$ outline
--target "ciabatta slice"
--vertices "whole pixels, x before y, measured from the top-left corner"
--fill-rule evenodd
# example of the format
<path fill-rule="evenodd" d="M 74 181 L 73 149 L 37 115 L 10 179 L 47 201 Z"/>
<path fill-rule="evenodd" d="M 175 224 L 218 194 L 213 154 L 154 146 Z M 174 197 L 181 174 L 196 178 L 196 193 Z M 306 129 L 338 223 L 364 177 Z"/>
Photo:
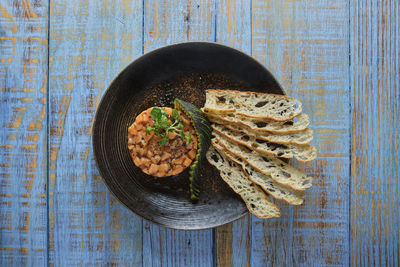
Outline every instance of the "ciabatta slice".
<path fill-rule="evenodd" d="M 270 142 L 282 144 L 294 144 L 303 145 L 308 144 L 312 141 L 313 137 L 313 131 L 308 128 L 300 132 L 283 134 L 276 134 L 267 132 L 263 132 L 255 131 L 246 127 L 236 124 L 227 124 L 222 120 L 218 118 L 214 118 L 209 120 L 210 121 L 224 126 L 231 130 L 247 134 L 252 137 Z"/>
<path fill-rule="evenodd" d="M 212 144 L 216 142 L 225 150 L 237 157 L 241 158 L 243 161 L 258 171 L 266 175 L 270 175 L 272 179 L 281 184 L 296 190 L 304 190 L 312 186 L 312 177 L 308 176 L 304 173 L 290 165 L 279 159 L 269 155 L 263 155 L 246 147 L 233 142 L 215 132 L 213 132 Z"/>
<path fill-rule="evenodd" d="M 289 121 L 302 112 L 302 105 L 299 100 L 283 95 L 267 94 L 263 93 L 228 90 L 206 90 L 206 97 L 205 110 L 222 113 L 235 113 L 246 117 L 255 118 L 268 119 L 278 121 Z"/>
<path fill-rule="evenodd" d="M 304 193 L 299 191 L 295 191 L 278 183 L 271 178 L 271 176 L 262 173 L 256 170 L 251 166 L 240 158 L 231 153 L 221 146 L 215 138 L 212 139 L 212 144 L 217 151 L 222 155 L 226 156 L 227 159 L 232 161 L 236 163 L 240 166 L 243 173 L 247 176 L 249 180 L 258 185 L 268 193 L 272 196 L 278 199 L 283 200 L 290 204 L 299 205 L 303 203 L 304 199 Z"/>
<path fill-rule="evenodd" d="M 280 212 L 277 206 L 269 200 L 266 194 L 256 185 L 247 178 L 240 169 L 238 165 L 230 161 L 224 156 L 219 153 L 211 146 L 206 155 L 206 157 L 210 163 L 217 168 L 222 179 L 238 194 L 239 194 L 244 201 L 250 212 L 257 216 L 257 217 L 264 218 L 280 217 Z"/>
<path fill-rule="evenodd" d="M 234 114 L 235 113 L 220 114 L 209 111 L 206 111 L 203 107 L 202 109 L 203 113 L 207 116 L 210 121 L 218 123 L 235 125 L 240 126 L 252 131 L 263 133 L 265 132 L 279 134 L 286 134 L 300 132 L 305 130 L 309 126 L 310 122 L 308 115 L 303 113 L 294 118 L 293 120 L 284 122 L 280 122 L 269 120 L 245 117 Z"/>
<path fill-rule="evenodd" d="M 227 138 L 233 142 L 243 145 L 262 154 L 268 155 L 272 155 L 277 157 L 286 158 L 291 158 L 295 157 L 298 161 L 305 162 L 310 161 L 316 158 L 317 154 L 316 152 L 316 148 L 310 145 L 300 145 L 288 144 L 286 145 L 274 143 L 263 140 L 257 139 L 246 134 L 230 130 L 226 127 L 216 124 L 212 124 L 213 130 L 219 134 Z"/>

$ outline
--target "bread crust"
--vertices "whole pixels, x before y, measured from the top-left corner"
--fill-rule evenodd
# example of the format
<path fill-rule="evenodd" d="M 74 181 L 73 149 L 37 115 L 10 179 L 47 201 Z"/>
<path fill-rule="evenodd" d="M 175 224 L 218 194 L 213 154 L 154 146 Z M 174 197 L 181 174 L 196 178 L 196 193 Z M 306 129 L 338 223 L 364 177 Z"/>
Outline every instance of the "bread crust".
<path fill-rule="evenodd" d="M 303 162 L 307 162 L 313 160 L 317 157 L 316 148 L 310 145 L 298 145 L 290 144 L 286 145 L 271 143 L 266 142 L 258 144 L 255 139 L 248 136 L 249 140 L 248 141 L 242 140 L 236 136 L 234 132 L 225 127 L 220 125 L 212 124 L 213 130 L 231 141 L 247 147 L 262 154 L 274 156 L 284 158 L 291 158 L 295 157 L 298 161 Z"/>
<path fill-rule="evenodd" d="M 298 100 L 284 95 L 270 94 L 246 91 L 212 89 L 208 89 L 206 92 L 206 102 L 204 110 L 207 111 L 225 114 L 234 113 L 246 117 L 253 118 L 266 119 L 283 122 L 291 120 L 302 112 L 302 103 Z M 246 102 L 246 96 L 247 97 L 255 96 L 259 98 L 266 98 L 266 99 L 259 99 L 255 104 L 245 107 L 239 103 Z M 217 98 L 223 98 L 221 103 L 226 101 L 226 98 L 230 98 L 229 103 L 224 103 L 224 106 L 229 106 L 218 109 L 212 106 L 213 103 L 218 104 L 217 100 L 212 98 L 215 96 Z M 286 100 L 286 107 L 283 102 L 279 105 L 273 104 L 280 100 Z M 269 104 L 267 98 L 271 97 L 272 105 Z M 236 95 L 236 104 L 231 95 Z M 216 94 L 221 94 L 224 96 L 217 97 Z M 262 106 L 256 106 L 261 103 L 263 103 Z M 261 112 L 256 112 L 259 108 Z M 267 100 L 263 102 L 258 102 L 258 101 Z M 239 98 L 244 96 L 245 98 Z"/>
<path fill-rule="evenodd" d="M 270 175 L 273 180 L 280 184 L 297 191 L 301 191 L 311 187 L 312 185 L 312 177 L 307 176 L 306 174 L 286 163 L 277 158 L 270 156 L 264 156 L 254 151 L 247 150 L 239 145 L 234 144 L 221 136 L 215 133 L 214 134 L 214 144 L 217 142 L 224 150 L 230 153 L 236 157 L 242 159 L 242 161 L 248 164 L 256 170 L 266 175 Z"/>
<path fill-rule="evenodd" d="M 239 165 L 242 172 L 248 179 L 262 188 L 262 189 L 275 198 L 282 200 L 289 204 L 296 205 L 301 205 L 304 200 L 304 193 L 300 191 L 295 191 L 278 183 L 271 178 L 271 176 L 263 174 L 255 170 L 238 157 L 233 154 L 222 146 L 214 139 L 212 143 L 214 147 L 220 154 L 224 154 L 226 157 L 228 159 Z"/>
<path fill-rule="evenodd" d="M 261 134 L 265 133 L 280 134 L 287 134 L 299 132 L 304 131 L 308 127 L 310 123 L 308 115 L 304 114 L 300 114 L 293 119 L 292 125 L 287 124 L 287 122 L 278 122 L 269 120 L 257 119 L 245 117 L 239 117 L 232 112 L 218 114 L 214 112 L 206 111 L 203 107 L 202 109 L 203 113 L 207 116 L 210 121 L 217 119 L 224 122 L 224 123 L 237 125 L 243 127 L 247 129 Z M 257 126 L 257 122 L 263 124 L 263 126 Z"/>
<path fill-rule="evenodd" d="M 215 166 L 220 173 L 221 178 L 231 187 L 233 191 L 241 196 L 249 211 L 256 216 L 260 218 L 267 218 L 280 217 L 280 211 L 278 207 L 268 199 L 268 196 L 256 185 L 251 182 L 241 171 L 239 167 L 236 163 L 230 161 L 223 155 L 219 153 L 212 146 L 207 153 L 207 158 L 211 165 Z M 238 176 L 240 175 L 243 180 L 244 184 L 241 184 L 243 190 L 238 190 L 238 187 L 233 184 L 233 181 L 230 175 L 225 174 L 222 169 L 224 167 L 228 167 L 232 175 Z M 254 189 L 253 195 L 255 199 L 260 198 L 261 201 L 259 201 L 256 203 L 250 203 L 251 199 L 245 196 L 246 190 Z M 252 205 L 261 203 L 266 205 L 262 208 L 266 208 L 263 215 L 255 210 L 256 206 L 253 209 Z M 213 155 L 219 158 L 220 161 L 222 158 L 224 162 L 229 162 L 229 166 L 218 164 L 212 159 Z"/>
<path fill-rule="evenodd" d="M 313 132 L 311 129 L 307 128 L 301 132 L 291 133 L 274 134 L 269 132 L 263 132 L 255 131 L 246 127 L 233 123 L 225 123 L 225 121 L 217 117 L 209 117 L 209 120 L 214 123 L 222 125 L 227 128 L 233 131 L 241 133 L 246 134 L 255 138 L 263 140 L 280 144 L 291 144 L 304 145 L 308 144 L 312 141 L 313 137 Z"/>

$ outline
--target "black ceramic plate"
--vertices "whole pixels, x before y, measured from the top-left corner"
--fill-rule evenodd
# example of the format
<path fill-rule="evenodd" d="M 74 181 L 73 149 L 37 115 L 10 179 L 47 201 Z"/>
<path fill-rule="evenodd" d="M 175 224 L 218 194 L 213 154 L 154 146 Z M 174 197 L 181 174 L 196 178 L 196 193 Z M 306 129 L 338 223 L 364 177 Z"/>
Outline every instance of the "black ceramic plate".
<path fill-rule="evenodd" d="M 99 170 L 108 187 L 121 202 L 135 213 L 148 220 L 163 226 L 178 229 L 202 229 L 214 227 L 233 221 L 247 213 L 247 209 L 240 197 L 233 192 L 221 179 L 216 169 L 207 163 L 202 166 L 200 201 L 196 204 L 191 204 L 189 196 L 188 171 L 172 177 L 156 178 L 144 174 L 131 160 L 127 147 L 127 130 L 141 111 L 153 106 L 172 106 L 175 97 L 192 103 L 201 108 L 205 101 L 205 90 L 209 88 L 247 90 L 283 94 L 283 90 L 275 79 L 263 66 L 247 55 L 228 47 L 212 43 L 194 42 L 173 45 L 158 49 L 146 54 L 133 62 L 118 75 L 106 91 L 98 107 L 93 128 L 93 143 L 95 156 Z"/>

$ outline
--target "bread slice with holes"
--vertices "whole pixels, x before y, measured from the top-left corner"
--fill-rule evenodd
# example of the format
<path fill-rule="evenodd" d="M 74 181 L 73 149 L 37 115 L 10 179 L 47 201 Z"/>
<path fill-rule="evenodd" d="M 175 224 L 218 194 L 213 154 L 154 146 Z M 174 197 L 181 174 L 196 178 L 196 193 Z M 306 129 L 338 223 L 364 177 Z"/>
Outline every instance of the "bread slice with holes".
<path fill-rule="evenodd" d="M 278 121 L 289 121 L 302 112 L 302 105 L 299 100 L 283 95 L 267 94 L 263 93 L 228 90 L 206 90 L 206 103 L 203 109 L 224 114 L 225 113 L 235 113 L 242 116 L 253 118 L 268 119 Z"/>
<path fill-rule="evenodd" d="M 263 155 L 231 141 L 215 132 L 213 132 L 212 142 L 216 143 L 226 151 L 242 160 L 256 170 L 266 175 L 270 175 L 273 180 L 294 190 L 304 190 L 312 186 L 312 177 L 307 176 L 306 174 L 281 160 L 269 155 Z"/>
<path fill-rule="evenodd" d="M 260 134 L 256 132 L 250 131 L 246 131 L 245 127 L 230 125 L 226 125 L 226 127 L 234 131 L 240 132 L 242 133 L 246 133 L 252 137 L 258 139 L 264 140 L 270 142 L 282 144 L 289 144 L 304 145 L 308 144 L 312 141 L 313 137 L 313 132 L 312 130 L 308 128 L 301 132 L 285 134 L 270 134 L 268 133 Z"/>
<path fill-rule="evenodd" d="M 295 157 L 298 161 L 305 162 L 310 161 L 315 159 L 317 155 L 315 147 L 308 145 L 302 145 L 286 144 L 288 145 L 274 143 L 263 140 L 257 139 L 246 134 L 230 130 L 230 129 L 222 125 L 212 124 L 213 130 L 231 141 L 241 145 L 245 146 L 262 154 L 267 155 L 272 155 L 277 157 L 286 158 L 291 158 Z"/>
<path fill-rule="evenodd" d="M 280 122 L 269 120 L 253 118 L 244 117 L 233 113 L 225 114 L 221 114 L 215 113 L 211 111 L 206 111 L 203 107 L 202 109 L 203 113 L 207 116 L 210 121 L 213 122 L 226 125 L 227 124 L 243 127 L 249 131 L 262 134 L 266 132 L 276 134 L 286 134 L 300 132 L 306 130 L 310 123 L 309 116 L 303 113 L 299 115 L 292 120 L 284 122 Z"/>
<path fill-rule="evenodd" d="M 240 166 L 243 173 L 247 176 L 249 180 L 258 185 L 268 193 L 272 196 L 278 199 L 283 200 L 290 204 L 295 205 L 299 205 L 303 203 L 304 199 L 304 193 L 300 191 L 295 191 L 278 183 L 271 178 L 271 176 L 263 174 L 255 169 L 242 159 L 231 153 L 218 143 L 218 139 L 214 138 L 212 140 L 212 144 L 217 151 L 228 159 L 232 161 Z"/>
<path fill-rule="evenodd" d="M 223 125 L 229 129 L 233 131 L 244 133 L 254 138 L 276 143 L 283 144 L 294 144 L 303 145 L 308 144 L 312 141 L 313 137 L 313 131 L 308 128 L 300 132 L 291 133 L 283 134 L 275 134 L 267 132 L 261 132 L 253 130 L 238 124 L 230 124 L 225 122 L 219 118 L 215 118 L 211 120 L 211 121 L 217 124 Z"/>
<path fill-rule="evenodd" d="M 257 216 L 257 217 L 264 218 L 280 217 L 280 212 L 277 206 L 269 200 L 266 194 L 257 186 L 248 179 L 243 173 L 238 165 L 230 161 L 223 155 L 219 153 L 211 146 L 206 155 L 206 157 L 210 163 L 218 169 L 221 177 L 235 192 L 241 196 L 250 212 Z"/>

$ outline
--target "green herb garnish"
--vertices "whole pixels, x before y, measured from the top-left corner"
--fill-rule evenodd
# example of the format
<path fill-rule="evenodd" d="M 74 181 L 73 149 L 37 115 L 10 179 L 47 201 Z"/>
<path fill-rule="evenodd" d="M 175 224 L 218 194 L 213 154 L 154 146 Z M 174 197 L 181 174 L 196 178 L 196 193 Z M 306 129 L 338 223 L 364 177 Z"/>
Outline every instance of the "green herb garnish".
<path fill-rule="evenodd" d="M 161 140 L 159 141 L 159 145 L 162 146 L 166 145 L 168 143 L 169 139 L 168 133 L 171 132 L 179 136 L 183 141 L 186 137 L 186 145 L 190 144 L 191 136 L 188 132 L 187 136 L 183 131 L 184 126 L 179 120 L 179 113 L 177 109 L 172 109 L 172 114 L 170 115 L 164 110 L 155 106 L 152 110 L 150 115 L 154 122 L 154 127 L 148 126 L 146 128 L 146 134 L 150 133 L 152 130 L 156 135 L 161 137 Z"/>

